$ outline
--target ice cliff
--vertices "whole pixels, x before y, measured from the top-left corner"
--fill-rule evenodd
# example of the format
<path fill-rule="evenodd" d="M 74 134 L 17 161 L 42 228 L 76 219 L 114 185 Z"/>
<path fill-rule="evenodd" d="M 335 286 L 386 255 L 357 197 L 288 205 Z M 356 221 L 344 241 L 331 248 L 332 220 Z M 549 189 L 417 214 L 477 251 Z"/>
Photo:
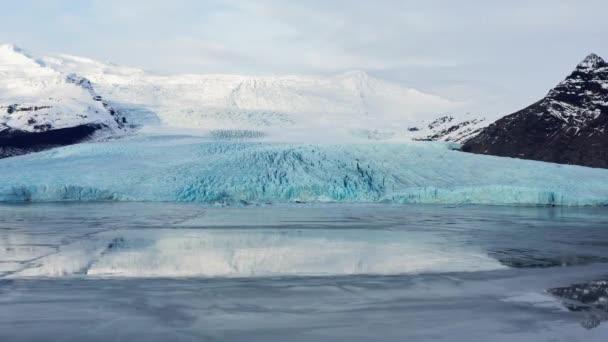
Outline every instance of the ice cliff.
<path fill-rule="evenodd" d="M 103 200 L 154 201 L 180 201 L 210 203 L 249 203 L 311 201 L 478 204 L 608 205 L 608 170 L 470 154 L 453 151 L 448 144 L 427 142 L 400 144 L 297 144 L 225 141 L 183 136 L 142 136 L 120 141 L 73 145 L 39 153 L 0 160 L 0 201 L 92 201 Z"/>

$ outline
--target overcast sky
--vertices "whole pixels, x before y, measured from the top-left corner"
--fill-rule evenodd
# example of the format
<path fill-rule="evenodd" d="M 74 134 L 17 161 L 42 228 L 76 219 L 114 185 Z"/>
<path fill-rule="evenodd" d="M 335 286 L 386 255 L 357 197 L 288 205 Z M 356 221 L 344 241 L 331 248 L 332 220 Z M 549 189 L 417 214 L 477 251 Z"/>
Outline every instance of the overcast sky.
<path fill-rule="evenodd" d="M 608 19 L 608 2 L 604 0 L 521 0 L 499 1 L 477 0 L 424 0 L 188 0 L 20 0 L 3 2 L 0 14 L 0 42 L 15 44 L 31 52 L 42 54 L 68 53 L 164 73 L 238 73 L 261 74 L 302 73 L 331 73 L 355 69 L 455 99 L 474 99 L 480 104 L 476 111 L 507 111 L 519 109 L 542 96 L 569 73 L 579 61 L 592 51 L 608 58 Z"/>

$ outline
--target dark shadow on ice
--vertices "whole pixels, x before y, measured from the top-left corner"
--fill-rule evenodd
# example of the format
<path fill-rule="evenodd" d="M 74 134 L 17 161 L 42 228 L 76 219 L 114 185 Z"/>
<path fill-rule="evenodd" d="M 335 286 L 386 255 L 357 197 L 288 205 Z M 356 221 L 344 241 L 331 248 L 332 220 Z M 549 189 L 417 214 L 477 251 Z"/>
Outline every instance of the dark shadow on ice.
<path fill-rule="evenodd" d="M 503 248 L 488 251 L 488 255 L 494 258 L 502 264 L 509 267 L 516 268 L 546 268 L 555 267 L 578 266 L 587 265 L 595 263 L 608 263 L 608 257 L 586 254 L 573 254 L 555 253 L 527 248 Z"/>
<path fill-rule="evenodd" d="M 159 125 L 161 121 L 156 113 L 148 108 L 142 105 L 131 104 L 127 104 L 115 102 L 110 102 L 111 106 L 119 109 L 121 115 L 126 118 L 127 122 L 135 128 L 140 128 L 145 125 Z"/>

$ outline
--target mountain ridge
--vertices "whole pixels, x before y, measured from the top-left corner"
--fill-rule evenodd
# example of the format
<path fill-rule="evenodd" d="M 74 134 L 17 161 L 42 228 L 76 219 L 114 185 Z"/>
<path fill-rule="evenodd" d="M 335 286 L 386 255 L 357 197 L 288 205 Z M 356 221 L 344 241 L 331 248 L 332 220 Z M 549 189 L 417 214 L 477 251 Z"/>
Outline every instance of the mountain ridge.
<path fill-rule="evenodd" d="M 37 58 L 13 44 L 0 45 L 0 118 L 0 158 L 48 149 L 53 147 L 76 143 L 97 136 L 113 136 L 123 134 L 127 126 L 126 118 L 122 116 L 98 95 L 89 81 L 74 74 L 65 74 L 50 67 L 41 59 Z"/>
<path fill-rule="evenodd" d="M 555 87 L 542 99 L 526 108 L 497 120 L 464 144 L 462 151 L 477 153 L 536 160 L 566 164 L 573 164 L 585 166 L 608 168 L 608 85 L 608 64 L 596 54 L 591 54 L 575 67 L 574 71 Z"/>
<path fill-rule="evenodd" d="M 147 129 L 188 129 L 190 134 L 202 134 L 206 131 L 225 130 L 259 131 L 266 139 L 289 140 L 296 136 L 303 137 L 302 132 L 339 131 L 336 136 L 339 141 L 365 138 L 395 141 L 427 140 L 434 136 L 457 142 L 461 137 L 456 131 L 449 135 L 441 134 L 439 128 L 430 128 L 430 124 L 444 116 L 451 116 L 454 127 L 468 126 L 467 122 L 473 122 L 469 115 L 458 114 L 463 103 L 373 77 L 360 69 L 332 75 L 263 75 L 207 74 L 159 75 L 148 73 L 140 69 L 113 65 L 79 57 L 61 55 L 43 58 L 46 64 L 62 72 L 74 72 L 89 79 L 102 96 L 124 111 L 131 122 Z M 473 120 L 479 126 L 483 126 L 487 120 Z M 313 136 L 310 140 L 314 141 L 319 137 Z M 291 134 L 290 130 L 300 131 Z"/>

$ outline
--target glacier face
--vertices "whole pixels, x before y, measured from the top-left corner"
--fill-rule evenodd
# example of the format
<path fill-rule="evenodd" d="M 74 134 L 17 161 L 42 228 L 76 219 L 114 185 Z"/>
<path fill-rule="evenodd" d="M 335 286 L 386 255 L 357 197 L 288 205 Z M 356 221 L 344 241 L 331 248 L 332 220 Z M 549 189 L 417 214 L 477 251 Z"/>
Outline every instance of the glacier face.
<path fill-rule="evenodd" d="M 39 153 L 0 160 L 0 201 L 86 201 L 109 200 L 144 201 L 176 201 L 209 203 L 323 201 L 417 203 L 537 204 L 546 205 L 608 205 L 608 170 L 468 154 L 451 150 L 449 144 L 424 142 L 401 144 L 298 144 L 226 141 L 184 136 L 140 136 L 118 141 L 73 145 Z"/>

